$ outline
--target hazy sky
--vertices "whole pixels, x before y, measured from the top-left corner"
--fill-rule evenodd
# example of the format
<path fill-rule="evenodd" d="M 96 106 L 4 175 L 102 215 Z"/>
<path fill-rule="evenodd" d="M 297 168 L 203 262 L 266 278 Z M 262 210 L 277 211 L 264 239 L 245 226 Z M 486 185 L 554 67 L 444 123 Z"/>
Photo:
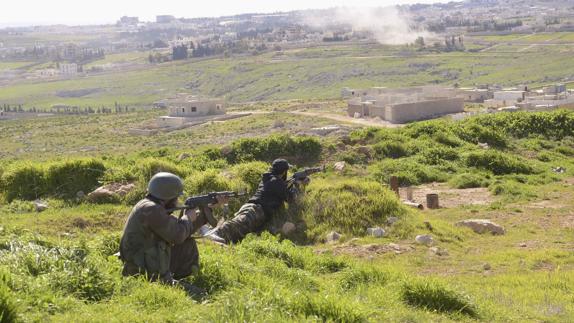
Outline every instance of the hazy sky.
<path fill-rule="evenodd" d="M 252 0 L 248 1 L 230 0 L 185 1 L 181 0 L 65 0 L 0 0 L 2 3 L 0 11 L 0 26 L 36 24 L 87 24 L 114 23 L 121 15 L 138 16 L 144 21 L 153 21 L 158 14 L 169 14 L 178 17 L 209 17 L 238 14 L 243 13 L 285 11 L 303 9 L 348 6 L 371 7 L 398 4 L 439 2 L 435 0 L 327 0 Z"/>

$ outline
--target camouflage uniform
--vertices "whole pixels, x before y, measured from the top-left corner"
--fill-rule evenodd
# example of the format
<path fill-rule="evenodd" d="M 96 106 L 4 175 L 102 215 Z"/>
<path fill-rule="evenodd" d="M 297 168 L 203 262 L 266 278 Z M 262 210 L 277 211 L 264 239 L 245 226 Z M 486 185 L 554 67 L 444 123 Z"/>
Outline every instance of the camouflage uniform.
<path fill-rule="evenodd" d="M 171 284 L 177 283 L 174 279 L 186 277 L 199 268 L 199 255 L 195 240 L 189 238 L 195 229 L 190 219 L 185 214 L 180 220 L 168 213 L 160 201 L 149 196 L 136 204 L 132 210 L 126 222 L 120 244 L 120 256 L 124 264 L 122 275 L 127 276 L 142 274 L 147 274 L 149 279 L 153 281 L 158 280 Z"/>
<path fill-rule="evenodd" d="M 225 222 L 217 228 L 216 234 L 228 242 L 237 242 L 247 235 L 249 233 L 258 230 L 266 222 L 266 218 L 262 206 L 254 203 L 245 203 L 234 216 L 234 218 Z"/>
<path fill-rule="evenodd" d="M 244 238 L 248 233 L 260 231 L 268 220 L 272 218 L 275 212 L 284 207 L 284 203 L 293 201 L 299 192 L 297 185 L 288 186 L 287 181 L 280 176 L 271 172 L 263 174 L 262 179 L 253 197 L 249 199 L 248 203 L 243 205 L 239 211 L 235 214 L 233 219 L 225 222 L 219 226 L 214 230 L 213 234 L 227 242 L 237 242 Z"/>

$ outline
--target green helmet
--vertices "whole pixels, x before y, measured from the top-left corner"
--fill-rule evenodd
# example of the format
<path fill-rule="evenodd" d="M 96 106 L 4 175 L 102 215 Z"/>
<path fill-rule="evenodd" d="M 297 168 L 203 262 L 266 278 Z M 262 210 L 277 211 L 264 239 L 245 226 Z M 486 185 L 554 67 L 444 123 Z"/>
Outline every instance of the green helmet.
<path fill-rule="evenodd" d="M 183 192 L 183 182 L 181 178 L 174 174 L 165 172 L 161 172 L 154 175 L 149 182 L 148 187 L 148 193 L 155 197 L 167 201 L 179 197 Z"/>

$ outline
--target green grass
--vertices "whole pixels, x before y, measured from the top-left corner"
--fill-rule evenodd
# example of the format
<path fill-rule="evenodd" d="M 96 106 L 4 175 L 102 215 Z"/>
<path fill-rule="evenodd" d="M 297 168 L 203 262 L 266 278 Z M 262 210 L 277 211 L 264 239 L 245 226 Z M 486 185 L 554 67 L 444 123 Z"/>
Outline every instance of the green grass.
<path fill-rule="evenodd" d="M 103 105 L 111 106 L 116 102 L 132 106 L 149 106 L 156 100 L 184 91 L 211 96 L 220 96 L 235 102 L 263 100 L 312 99 L 339 98 L 341 87 L 400 86 L 423 85 L 433 83 L 449 85 L 456 83 L 465 86 L 476 84 L 495 83 L 505 85 L 526 84 L 537 86 L 561 80 L 573 73 L 572 54 L 568 47 L 547 46 L 539 50 L 523 52 L 443 53 L 411 52 L 405 48 L 366 44 L 349 46 L 341 45 L 287 51 L 278 58 L 275 53 L 267 53 L 252 57 L 218 58 L 150 65 L 143 69 L 109 73 L 52 82 L 23 82 L 0 89 L 0 103 L 23 103 L 27 106 L 48 107 L 54 104 L 64 104 L 97 107 Z M 102 91 L 80 98 L 62 98 L 55 95 L 59 90 L 98 88 Z M 144 52 L 111 55 L 104 61 L 141 60 Z M 534 60 L 539 64 L 528 64 Z"/>

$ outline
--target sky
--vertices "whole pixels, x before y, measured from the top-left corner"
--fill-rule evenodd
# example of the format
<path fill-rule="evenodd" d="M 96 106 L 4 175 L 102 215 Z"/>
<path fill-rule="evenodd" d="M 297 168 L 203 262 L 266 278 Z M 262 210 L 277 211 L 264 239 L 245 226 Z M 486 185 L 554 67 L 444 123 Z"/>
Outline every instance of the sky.
<path fill-rule="evenodd" d="M 399 4 L 426 3 L 439 2 L 435 0 L 292 0 L 209 0 L 205 1 L 163 0 L 155 1 L 141 0 L 0 0 L 0 27 L 15 26 L 57 24 L 77 25 L 114 23 L 123 15 L 140 17 L 140 21 L 154 21 L 156 15 L 165 14 L 188 18 L 199 17 L 213 17 L 246 13 L 264 13 L 308 9 L 314 9 L 349 6 L 358 7 L 375 7 Z"/>

